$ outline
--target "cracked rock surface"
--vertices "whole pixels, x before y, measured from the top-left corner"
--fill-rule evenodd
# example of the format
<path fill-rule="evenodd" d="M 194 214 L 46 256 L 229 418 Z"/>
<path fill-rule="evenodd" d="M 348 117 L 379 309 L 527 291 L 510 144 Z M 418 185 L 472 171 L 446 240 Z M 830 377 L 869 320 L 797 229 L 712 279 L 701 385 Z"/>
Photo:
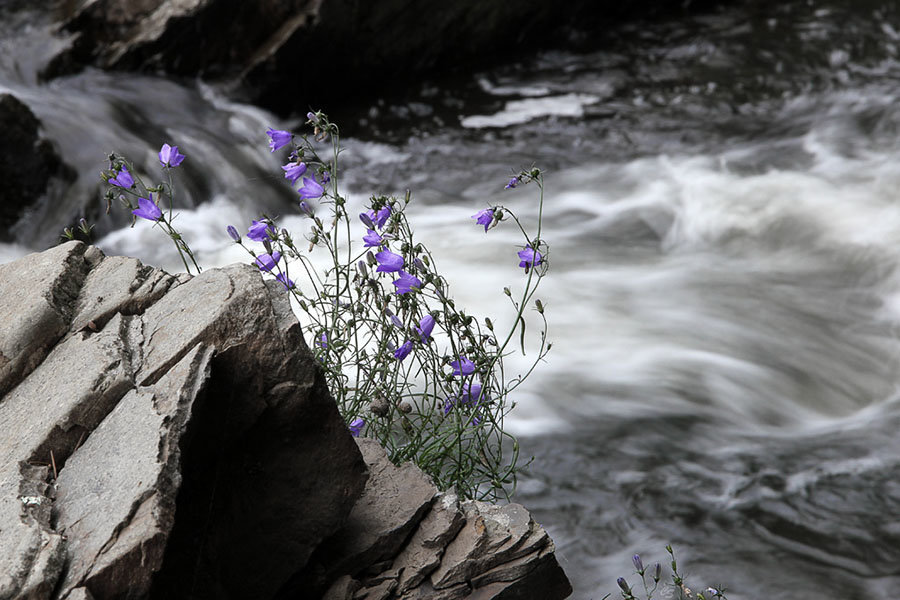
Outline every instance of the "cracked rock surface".
<path fill-rule="evenodd" d="M 477 501 L 460 501 L 453 492 L 440 493 L 424 473 L 412 464 L 392 465 L 380 445 L 373 440 L 357 439 L 369 469 L 369 479 L 346 524 L 316 550 L 305 571 L 279 599 L 313 600 L 321 598 L 335 600 L 560 600 L 570 595 L 573 589 L 554 556 L 555 548 L 549 536 L 533 519 L 525 508 L 517 504 L 499 506 Z"/>
<path fill-rule="evenodd" d="M 351 438 L 279 283 L 263 281 L 258 270 L 245 264 L 175 277 L 131 258 L 106 257 L 96 248 L 71 242 L 0 267 L 0 343 L 0 589 L 0 600 L 218 599 L 347 600 L 562 599 L 572 592 L 547 535 L 520 505 L 495 506 L 440 492 L 413 464 L 393 465 L 377 441 Z"/>
<path fill-rule="evenodd" d="M 257 270 L 241 264 L 191 277 L 174 277 L 129 258 L 104 257 L 98 249 L 71 242 L 0 267 L 0 313 L 11 317 L 0 321 L 0 487 L 0 599 L 213 598 L 270 598 L 305 565 L 317 544 L 340 529 L 366 482 L 366 466 L 326 388 L 284 294 L 264 283 Z"/>

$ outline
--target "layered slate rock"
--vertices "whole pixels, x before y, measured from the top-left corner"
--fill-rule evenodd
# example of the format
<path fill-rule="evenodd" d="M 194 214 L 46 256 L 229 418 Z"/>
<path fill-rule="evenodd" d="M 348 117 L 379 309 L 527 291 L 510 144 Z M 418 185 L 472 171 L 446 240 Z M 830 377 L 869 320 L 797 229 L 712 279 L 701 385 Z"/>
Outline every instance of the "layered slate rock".
<path fill-rule="evenodd" d="M 6 433 L 0 442 L 0 598 L 268 598 L 303 568 L 316 546 L 343 525 L 366 480 L 365 464 L 329 394 L 282 291 L 263 282 L 257 270 L 243 265 L 208 271 L 196 277 L 174 277 L 130 259 L 104 257 L 98 250 L 73 242 L 0 267 L 0 308 L 8 317 L 0 325 L 0 420 Z"/>
<path fill-rule="evenodd" d="M 477 501 L 460 501 L 453 492 L 440 493 L 418 468 L 408 463 L 397 467 L 391 464 L 384 450 L 372 440 L 357 440 L 370 471 L 369 480 L 346 525 L 316 551 L 307 569 L 279 598 L 343 600 L 529 600 L 559 600 L 571 594 L 571 586 L 555 558 L 553 541 L 520 504 L 497 506 Z"/>

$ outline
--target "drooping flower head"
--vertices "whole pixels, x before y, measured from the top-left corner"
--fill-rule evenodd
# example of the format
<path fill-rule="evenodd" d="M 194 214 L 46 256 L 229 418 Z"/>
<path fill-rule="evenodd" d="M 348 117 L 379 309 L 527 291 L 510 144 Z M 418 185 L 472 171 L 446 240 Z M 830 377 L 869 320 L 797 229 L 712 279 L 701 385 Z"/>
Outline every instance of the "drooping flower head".
<path fill-rule="evenodd" d="M 509 180 L 504 189 L 510 189 L 514 188 L 518 185 L 519 181 L 518 177 L 514 177 Z"/>
<path fill-rule="evenodd" d="M 453 376 L 468 376 L 475 372 L 475 366 L 473 362 L 465 357 L 461 356 L 458 360 L 450 362 L 450 365 L 453 369 Z"/>
<path fill-rule="evenodd" d="M 261 254 L 256 257 L 255 263 L 263 271 L 269 272 L 274 268 L 281 258 L 281 255 L 277 250 L 271 254 Z"/>
<path fill-rule="evenodd" d="M 542 254 L 529 246 L 525 248 L 517 253 L 520 260 L 519 267 L 524 267 L 527 273 L 529 268 L 542 264 L 543 260 Z"/>
<path fill-rule="evenodd" d="M 388 250 L 384 250 L 375 254 L 376 259 L 379 265 L 376 270 L 378 272 L 396 272 L 400 271 L 404 265 L 404 261 L 403 257 Z"/>
<path fill-rule="evenodd" d="M 375 225 L 373 220 L 374 218 L 374 211 L 368 211 L 359 214 L 359 218 L 363 223 L 369 230 L 375 230 Z"/>
<path fill-rule="evenodd" d="M 381 245 L 384 241 L 382 237 L 373 229 L 368 229 L 367 234 L 362 238 L 364 242 L 364 247 L 377 247 Z"/>
<path fill-rule="evenodd" d="M 413 341 L 407 340 L 398 348 L 394 351 L 393 355 L 397 360 L 401 361 L 408 355 L 409 355 L 413 348 Z"/>
<path fill-rule="evenodd" d="M 401 320 L 391 311 L 389 309 L 385 309 L 385 313 L 390 319 L 395 326 L 403 330 L 403 324 Z"/>
<path fill-rule="evenodd" d="M 494 217 L 494 212 L 493 208 L 489 208 L 480 211 L 470 218 L 476 219 L 476 223 L 479 225 L 483 225 L 486 233 L 489 227 L 493 221 Z"/>
<path fill-rule="evenodd" d="M 228 234 L 232 238 L 234 242 L 238 243 L 241 241 L 241 237 L 237 230 L 234 226 L 230 225 L 226 229 Z"/>
<path fill-rule="evenodd" d="M 422 288 L 422 282 L 414 276 L 402 270 L 399 273 L 399 278 L 392 283 L 396 288 L 396 294 L 401 295 L 412 291 L 413 289 L 418 290 Z"/>
<path fill-rule="evenodd" d="M 272 234 L 274 233 L 274 229 L 266 220 L 253 220 L 251 225 L 248 230 L 247 237 L 254 241 L 261 242 L 266 239 L 270 239 Z"/>
<path fill-rule="evenodd" d="M 185 156 L 179 153 L 177 146 L 171 146 L 165 142 L 158 154 L 159 161 L 163 167 L 171 168 L 180 165 L 183 160 L 184 160 Z"/>
<path fill-rule="evenodd" d="M 425 316 L 419 321 L 419 325 L 415 329 L 423 344 L 427 343 L 428 339 L 430 339 L 435 323 L 435 319 L 430 314 Z"/>
<path fill-rule="evenodd" d="M 350 423 L 348 427 L 353 437 L 358 437 L 362 430 L 365 425 L 364 419 L 357 417 Z"/>
<path fill-rule="evenodd" d="M 300 177 L 304 175 L 307 170 L 307 165 L 302 162 L 291 162 L 280 167 L 285 171 L 284 177 L 289 180 L 291 184 L 294 184 Z"/>
<path fill-rule="evenodd" d="M 132 211 L 135 216 L 152 221 L 158 221 L 162 216 L 162 212 L 156 203 L 152 200 L 152 194 L 147 194 L 151 197 L 149 199 L 141 198 L 138 199 L 139 208 Z"/>
<path fill-rule="evenodd" d="M 303 186 L 298 191 L 298 192 L 303 200 L 317 198 L 323 195 L 324 191 L 323 187 L 313 179 L 305 177 L 303 179 Z"/>
<path fill-rule="evenodd" d="M 392 213 L 392 209 L 388 204 L 379 209 L 373 220 L 378 228 L 383 228 Z"/>
<path fill-rule="evenodd" d="M 311 206 L 304 200 L 302 200 L 299 205 L 300 212 L 309 217 L 314 217 L 314 212 Z"/>
<path fill-rule="evenodd" d="M 276 276 L 276 280 L 280 282 L 284 286 L 285 290 L 289 290 L 295 288 L 295 283 L 290 279 L 287 276 L 283 271 Z"/>
<path fill-rule="evenodd" d="M 134 185 L 134 179 L 125 166 L 123 166 L 121 170 L 117 173 L 116 177 L 108 179 L 108 183 L 122 188 L 129 189 Z"/>
<path fill-rule="evenodd" d="M 472 405 L 476 406 L 487 399 L 483 394 L 483 389 L 480 383 L 470 382 L 463 385 L 460 394 L 450 396 L 445 400 L 443 409 L 446 416 L 453 407 L 461 405 Z M 477 425 L 477 422 L 472 423 Z"/>
<path fill-rule="evenodd" d="M 290 132 L 282 130 L 277 130 L 270 128 L 266 132 L 270 139 L 269 144 L 270 152 L 273 152 L 277 150 L 291 142 L 292 136 Z"/>

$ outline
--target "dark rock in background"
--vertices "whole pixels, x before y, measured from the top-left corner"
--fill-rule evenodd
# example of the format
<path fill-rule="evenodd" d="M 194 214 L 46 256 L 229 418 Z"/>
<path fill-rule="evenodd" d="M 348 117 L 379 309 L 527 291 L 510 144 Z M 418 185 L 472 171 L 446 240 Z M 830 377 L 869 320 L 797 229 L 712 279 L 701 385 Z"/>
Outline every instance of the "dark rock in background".
<path fill-rule="evenodd" d="M 29 206 L 45 195 L 52 186 L 74 180 L 76 175 L 73 169 L 64 163 L 50 141 L 39 136 L 40 122 L 27 105 L 11 94 L 0 94 L 0 192 L 0 241 L 8 241 L 10 228 L 19 221 Z"/>
<path fill-rule="evenodd" d="M 475 66 L 479 68 L 577 38 L 584 39 L 622 19 L 682 11 L 713 3 L 709 1 L 637 0 L 616 3 L 579 0 L 561 6 L 541 0 L 506 2 L 419 0 L 264 0 L 252 3 L 239 0 L 82 0 L 62 4 L 63 28 L 75 34 L 71 47 L 55 57 L 42 73 L 46 79 L 72 72 L 87 64 L 115 70 L 146 71 L 230 81 L 244 98 L 280 113 L 305 113 L 310 107 L 346 103 L 348 98 L 372 97 L 395 86 L 406 86 L 424 77 Z"/>

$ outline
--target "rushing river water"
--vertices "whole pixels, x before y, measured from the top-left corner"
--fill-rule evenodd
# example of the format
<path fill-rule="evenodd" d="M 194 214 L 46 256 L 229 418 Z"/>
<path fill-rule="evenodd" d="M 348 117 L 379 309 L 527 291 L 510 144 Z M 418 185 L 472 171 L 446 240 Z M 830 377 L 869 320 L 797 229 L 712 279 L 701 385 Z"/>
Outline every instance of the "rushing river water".
<path fill-rule="evenodd" d="M 353 202 L 361 204 L 370 192 L 414 190 L 411 211 L 418 235 L 434 247 L 463 304 L 485 313 L 503 312 L 502 284 L 517 279 L 515 236 L 500 228 L 485 234 L 468 216 L 489 204 L 504 203 L 533 218 L 536 205 L 533 189 L 502 190 L 512 171 L 535 162 L 547 170 L 546 236 L 552 247 L 550 273 L 541 294 L 549 313 L 554 350 L 521 393 L 511 423 L 534 462 L 522 478 L 518 497 L 551 533 L 579 600 L 600 599 L 632 571 L 630 555 L 641 552 L 646 562 L 663 559 L 665 543 L 672 543 L 694 586 L 725 584 L 732 600 L 900 598 L 900 271 L 900 13 L 893 2 L 810 1 L 736 4 L 712 14 L 612 30 L 578 52 L 554 52 L 346 109 L 345 165 Z M 296 196 L 280 177 L 279 161 L 266 150 L 265 127 L 294 125 L 254 107 L 230 102 L 214 88 L 197 83 L 92 71 L 37 86 L 32 73 L 53 45 L 39 19 L 19 13 L 4 17 L 0 85 L 30 105 L 67 160 L 84 175 L 71 189 L 33 211 L 16 244 L 0 246 L 0 260 L 51 244 L 63 224 L 100 210 L 89 203 L 108 150 L 123 151 L 151 170 L 161 141 L 177 144 L 186 158 L 180 227 L 208 267 L 245 259 L 224 234 L 226 224 L 246 224 L 262 210 L 293 215 Z M 179 262 L 159 232 L 103 217 L 101 247 L 177 271 Z M 302 231 L 300 217 L 285 217 L 283 225 Z"/>

